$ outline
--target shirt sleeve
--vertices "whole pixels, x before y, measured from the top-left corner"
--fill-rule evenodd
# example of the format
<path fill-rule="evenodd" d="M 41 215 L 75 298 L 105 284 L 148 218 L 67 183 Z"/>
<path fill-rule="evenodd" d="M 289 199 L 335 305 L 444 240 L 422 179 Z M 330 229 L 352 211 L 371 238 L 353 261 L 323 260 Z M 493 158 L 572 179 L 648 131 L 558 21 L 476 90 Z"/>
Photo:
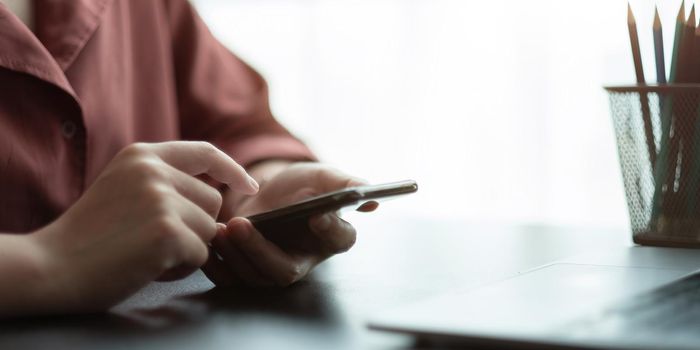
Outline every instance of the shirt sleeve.
<path fill-rule="evenodd" d="M 172 37 L 181 137 L 186 140 L 204 140 L 212 143 L 227 153 L 244 167 L 260 161 L 268 159 L 316 160 L 314 155 L 305 145 L 275 120 L 269 106 L 267 84 L 257 72 L 237 57 L 216 40 L 188 1 L 164 1 L 168 14 Z"/>

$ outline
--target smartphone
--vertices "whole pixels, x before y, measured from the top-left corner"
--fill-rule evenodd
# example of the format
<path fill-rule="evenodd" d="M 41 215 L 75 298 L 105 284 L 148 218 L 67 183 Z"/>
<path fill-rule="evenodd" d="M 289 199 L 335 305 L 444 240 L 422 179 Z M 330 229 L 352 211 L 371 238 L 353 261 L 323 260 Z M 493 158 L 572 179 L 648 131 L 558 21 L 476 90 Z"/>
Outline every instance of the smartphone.
<path fill-rule="evenodd" d="M 416 182 L 412 180 L 403 181 L 374 185 L 369 185 L 346 188 L 306 199 L 302 201 L 280 208 L 247 217 L 256 226 L 266 226 L 266 223 L 276 223 L 276 224 L 327 212 L 336 211 L 343 208 L 356 205 L 360 208 L 367 203 L 381 199 L 412 193 L 417 191 L 418 187 Z"/>

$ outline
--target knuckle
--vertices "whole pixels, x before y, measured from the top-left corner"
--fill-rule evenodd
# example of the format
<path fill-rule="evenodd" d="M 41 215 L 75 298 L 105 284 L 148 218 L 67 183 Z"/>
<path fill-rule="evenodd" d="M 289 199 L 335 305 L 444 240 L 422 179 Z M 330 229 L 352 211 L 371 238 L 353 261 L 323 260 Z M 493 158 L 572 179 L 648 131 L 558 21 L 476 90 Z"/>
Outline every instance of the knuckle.
<path fill-rule="evenodd" d="M 170 198 L 174 192 L 174 190 L 168 186 L 157 184 L 149 184 L 143 187 L 141 197 L 144 202 L 158 214 L 165 215 L 170 212 Z"/>
<path fill-rule="evenodd" d="M 181 235 L 181 226 L 176 218 L 165 216 L 158 216 L 151 221 L 150 230 L 150 238 L 149 243 L 152 247 L 151 251 L 154 259 L 157 263 L 160 270 L 164 271 L 176 267 L 183 261 L 184 253 L 184 244 Z"/>
<path fill-rule="evenodd" d="M 215 189 L 211 188 L 210 192 L 211 194 L 211 204 L 210 213 L 214 216 L 216 216 L 221 208 L 223 204 L 223 196 L 220 192 Z"/>
<path fill-rule="evenodd" d="M 212 188 L 213 195 L 214 199 L 214 203 L 216 204 L 217 208 L 222 206 L 223 204 L 223 196 L 221 192 L 217 190 Z"/>
<path fill-rule="evenodd" d="M 205 229 L 199 230 L 203 232 L 198 232 L 198 236 L 204 241 L 209 242 L 215 238 L 217 231 L 217 226 L 216 221 L 211 218 L 208 218 L 208 227 Z"/>
<path fill-rule="evenodd" d="M 212 144 L 206 141 L 197 141 L 197 143 L 203 153 L 209 155 L 216 154 L 219 152 L 217 148 Z"/>
<path fill-rule="evenodd" d="M 151 232 L 152 232 L 153 243 L 156 249 L 165 255 L 173 259 L 178 260 L 180 255 L 181 245 L 181 238 L 179 234 L 179 227 L 177 223 L 174 219 L 167 217 L 160 217 L 153 220 Z"/>
<path fill-rule="evenodd" d="M 155 236 L 159 239 L 169 240 L 177 236 L 179 226 L 175 219 L 170 217 L 166 215 L 160 215 L 153 219 L 152 224 L 152 230 Z"/>
<path fill-rule="evenodd" d="M 195 249 L 197 250 L 194 253 L 192 263 L 196 266 L 201 266 L 205 264 L 207 260 L 209 255 L 209 251 L 207 247 L 204 243 L 200 243 L 199 245 L 198 243 Z"/>
<path fill-rule="evenodd" d="M 141 157 L 145 155 L 150 153 L 148 150 L 148 144 L 142 142 L 138 142 L 129 145 L 122 149 L 120 155 L 127 157 Z"/>
<path fill-rule="evenodd" d="M 166 170 L 162 167 L 160 163 L 153 159 L 145 157 L 139 157 L 134 160 L 131 164 L 130 170 L 137 176 L 147 181 L 152 181 L 161 182 L 167 180 L 168 174 Z"/>

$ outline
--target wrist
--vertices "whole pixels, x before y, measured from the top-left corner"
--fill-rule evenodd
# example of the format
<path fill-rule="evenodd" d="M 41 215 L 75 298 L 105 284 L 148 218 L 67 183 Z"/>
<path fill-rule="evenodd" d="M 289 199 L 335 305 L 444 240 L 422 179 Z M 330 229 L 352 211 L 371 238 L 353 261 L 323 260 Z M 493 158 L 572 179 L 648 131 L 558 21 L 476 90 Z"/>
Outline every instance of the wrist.
<path fill-rule="evenodd" d="M 56 296 L 49 292 L 50 273 L 48 271 L 43 252 L 35 233 L 30 234 L 1 234 L 0 240 L 0 285 L 4 286 L 0 290 L 0 316 L 10 316 L 36 314 L 50 312 L 53 308 L 51 304 L 56 301 Z"/>

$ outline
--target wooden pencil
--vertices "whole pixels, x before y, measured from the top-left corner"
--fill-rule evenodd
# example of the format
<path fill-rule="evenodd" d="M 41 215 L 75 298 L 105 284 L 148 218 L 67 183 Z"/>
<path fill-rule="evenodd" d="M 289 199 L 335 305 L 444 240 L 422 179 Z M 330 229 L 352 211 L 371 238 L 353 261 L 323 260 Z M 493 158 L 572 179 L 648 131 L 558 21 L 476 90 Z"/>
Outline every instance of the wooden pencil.
<path fill-rule="evenodd" d="M 666 181 L 668 190 L 665 195 L 663 211 L 668 215 L 678 214 L 686 211 L 685 205 L 689 202 L 680 200 L 683 196 L 688 194 L 688 179 L 690 171 L 690 138 L 688 134 L 692 126 L 692 121 L 695 110 L 691 96 L 684 92 L 675 94 L 674 99 L 678 100 L 673 106 L 671 120 L 671 130 L 668 171 Z M 692 5 L 688 20 L 684 23 L 677 55 L 677 61 L 675 75 L 673 82 L 678 83 L 689 83 L 692 79 L 692 56 L 694 43 L 695 21 L 695 14 L 694 5 Z"/>
<path fill-rule="evenodd" d="M 662 26 L 658 12 L 658 10 L 655 5 L 655 12 L 653 26 L 653 33 L 655 53 L 655 58 L 657 78 L 657 84 L 666 84 L 667 80 L 666 77 L 665 66 L 665 62 L 662 30 Z"/>
<path fill-rule="evenodd" d="M 693 134 L 693 121 L 697 104 L 695 97 L 685 91 L 675 95 L 685 101 L 679 101 L 674 109 L 674 115 L 673 136 L 671 142 L 671 166 L 675 173 L 670 180 L 675 190 L 670 194 L 671 198 L 672 211 L 676 214 L 685 213 L 688 202 L 681 199 L 688 194 L 688 185 L 691 167 L 692 151 L 691 135 Z M 693 56 L 695 39 L 695 8 L 693 3 L 688 19 L 685 24 L 679 52 L 676 82 L 681 83 L 692 83 L 694 72 Z"/>
<path fill-rule="evenodd" d="M 677 75 L 678 59 L 685 22 L 684 0 L 682 2 L 676 20 L 676 24 L 674 34 L 674 43 L 672 51 L 672 55 L 671 66 L 669 74 L 668 81 L 670 83 L 676 82 Z"/>
<path fill-rule="evenodd" d="M 675 161 L 670 160 L 672 152 L 671 128 L 673 121 L 673 96 L 664 96 L 660 95 L 659 97 L 662 101 L 660 118 L 661 128 L 658 163 L 654 170 L 655 188 L 652 199 L 652 206 L 651 221 L 658 221 L 662 212 L 665 212 L 669 205 L 668 200 L 666 200 L 667 194 L 673 192 L 673 186 L 672 179 L 675 178 Z M 685 25 L 685 20 L 684 1 L 682 1 L 676 20 L 670 70 L 668 80 L 669 83 L 676 83 L 680 48 Z"/>
<path fill-rule="evenodd" d="M 693 53 L 691 61 L 695 63 L 700 62 L 700 26 L 696 26 L 694 36 L 694 40 Z M 693 74 L 692 83 L 700 83 L 700 67 L 696 64 L 692 64 L 693 70 Z"/>
<path fill-rule="evenodd" d="M 695 23 L 695 9 L 693 4 L 687 21 L 685 21 L 682 31 L 679 51 L 678 52 L 678 60 L 675 78 L 673 82 L 680 83 L 688 83 L 692 81 L 692 58 L 696 26 Z"/>
<path fill-rule="evenodd" d="M 693 128 L 691 136 L 691 147 L 694 157 L 690 158 L 691 166 L 690 173 L 688 177 L 689 184 L 686 197 L 686 215 L 690 217 L 698 217 L 698 203 L 700 187 L 700 157 L 697 156 L 700 150 L 700 104 L 696 108 L 694 118 L 692 122 Z M 694 42 L 693 53 L 691 62 L 695 63 L 700 61 L 700 26 L 696 26 L 694 38 Z M 692 83 L 700 83 L 700 68 L 692 63 L 693 71 Z M 700 96 L 694 95 L 693 98 L 700 98 Z"/>
<path fill-rule="evenodd" d="M 638 84 L 645 84 L 645 80 L 638 37 L 636 22 L 630 5 L 628 1 L 628 26 L 631 46 L 636 78 Z M 656 149 L 654 139 L 652 122 L 647 93 L 639 92 L 641 108 L 649 159 L 649 160 L 653 168 L 656 162 Z"/>
<path fill-rule="evenodd" d="M 644 70 L 643 70 L 640 50 L 637 29 L 636 22 L 630 5 L 628 1 L 628 15 L 627 19 L 631 46 L 637 83 L 645 84 Z"/>

